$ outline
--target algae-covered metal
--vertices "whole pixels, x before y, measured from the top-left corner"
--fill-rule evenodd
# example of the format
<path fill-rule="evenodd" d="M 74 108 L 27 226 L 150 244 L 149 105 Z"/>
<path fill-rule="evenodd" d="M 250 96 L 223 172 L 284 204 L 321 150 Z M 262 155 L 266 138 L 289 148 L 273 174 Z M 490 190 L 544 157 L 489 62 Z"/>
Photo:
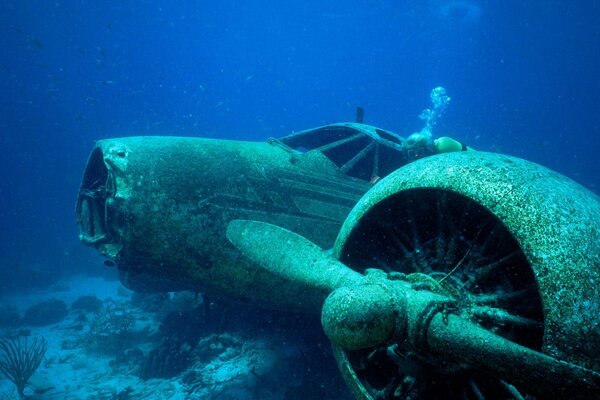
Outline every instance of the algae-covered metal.
<path fill-rule="evenodd" d="M 370 186 L 367 180 L 381 170 L 380 145 L 390 145 L 375 131 L 356 124 L 339 124 L 325 128 L 325 143 L 303 133 L 265 143 L 238 142 L 192 138 L 136 137 L 101 141 L 94 147 L 85 172 L 76 208 L 81 239 L 117 263 L 123 284 L 141 290 L 197 290 L 261 302 L 268 307 L 321 312 L 323 328 L 331 341 L 341 371 L 357 399 L 500 398 L 596 398 L 600 385 L 600 198 L 558 173 L 529 162 L 499 154 L 467 152 L 438 155 L 414 162 L 388 175 L 358 200 Z M 386 155 L 388 161 L 401 163 L 403 146 L 395 146 L 399 159 Z M 348 152 L 341 149 L 363 137 L 369 138 Z M 323 251 L 334 245 L 334 254 Z"/>
<path fill-rule="evenodd" d="M 284 285 L 279 279 L 250 269 L 247 262 L 224 238 L 225 227 L 231 219 L 242 218 L 265 221 L 285 227 L 309 238 L 323 247 L 330 248 L 345 217 L 361 195 L 369 188 L 368 178 L 372 172 L 389 171 L 397 163 L 401 163 L 402 139 L 388 132 L 364 124 L 345 123 L 330 125 L 297 133 L 281 139 L 270 139 L 267 143 L 176 137 L 130 137 L 98 141 L 87 164 L 78 198 L 76 212 L 81 241 L 96 248 L 118 266 L 122 282 L 132 289 L 146 291 L 195 290 L 240 300 L 258 300 L 268 307 L 304 309 L 308 307 L 300 289 Z M 358 179 L 360 169 L 367 166 L 366 179 Z"/>
<path fill-rule="evenodd" d="M 597 311 L 599 299 L 596 283 L 600 269 L 598 262 L 599 199 L 587 190 L 556 173 L 526 161 L 491 153 L 462 154 L 433 157 L 398 170 L 366 194 L 349 215 L 336 242 L 334 258 L 306 239 L 279 227 L 256 221 L 231 221 L 226 236 L 242 253 L 273 274 L 306 286 L 305 294 L 323 298 L 329 292 L 322 309 L 322 326 L 333 344 L 340 369 L 357 399 L 502 398 L 572 398 L 595 399 L 600 391 L 599 317 Z M 554 259 L 538 256 L 551 251 Z"/>
<path fill-rule="evenodd" d="M 600 209 L 600 200 L 596 195 L 562 175 L 533 163 L 503 155 L 477 152 L 438 155 L 407 165 L 384 179 L 359 201 L 343 225 L 334 250 L 338 259 L 358 272 L 373 267 L 404 274 L 416 287 L 441 293 L 456 302 L 440 311 L 469 319 L 512 341 L 574 365 L 600 372 Z M 453 370 L 436 357 L 426 360 L 397 349 L 394 357 L 404 357 L 405 363 L 431 367 L 426 374 L 389 372 L 387 382 L 381 370 L 377 378 L 364 373 L 365 361 L 375 349 L 354 352 L 337 349 L 341 369 L 358 393 L 369 393 L 358 398 L 370 399 L 390 385 L 409 394 L 416 386 L 446 379 L 454 379 L 455 386 L 450 385 L 443 390 L 462 388 L 469 392 L 500 393 L 510 398 L 511 387 L 501 384 L 497 387 L 475 371 Z M 480 353 L 485 362 L 493 363 L 498 360 Z M 579 393 L 568 393 L 571 398 L 580 397 Z M 536 385 L 536 377 L 530 377 L 531 385 Z M 468 377 L 473 382 L 466 384 L 461 382 Z M 405 380 L 402 386 L 396 379 Z"/>
<path fill-rule="evenodd" d="M 202 290 L 243 299 L 260 299 L 273 306 L 296 307 L 301 303 L 300 293 L 288 287 L 285 295 L 278 289 L 284 286 L 276 279 L 255 274 L 232 246 L 228 245 L 224 235 L 227 223 L 236 217 L 267 221 L 290 229 L 308 237 L 325 247 L 331 246 L 343 220 L 351 208 L 368 187 L 368 183 L 349 178 L 338 171 L 326 157 L 317 153 L 295 157 L 283 148 L 263 143 L 168 137 L 131 137 L 98 142 L 90 157 L 78 201 L 77 212 L 81 240 L 98 248 L 103 255 L 117 263 L 123 284 L 137 290 Z"/>

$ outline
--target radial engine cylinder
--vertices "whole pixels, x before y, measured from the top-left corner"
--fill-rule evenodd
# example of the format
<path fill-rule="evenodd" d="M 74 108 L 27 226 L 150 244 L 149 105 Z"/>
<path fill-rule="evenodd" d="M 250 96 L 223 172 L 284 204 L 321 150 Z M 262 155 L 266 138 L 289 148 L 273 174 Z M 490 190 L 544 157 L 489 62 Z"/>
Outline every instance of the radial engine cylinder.
<path fill-rule="evenodd" d="M 382 180 L 359 201 L 343 225 L 334 248 L 335 255 L 344 264 L 361 273 L 369 267 L 404 274 L 415 288 L 430 288 L 455 300 L 455 307 L 442 312 L 456 314 L 512 341 L 556 358 L 596 371 L 600 371 L 600 199 L 588 190 L 558 173 L 533 163 L 503 155 L 479 152 L 461 152 L 430 157 L 405 166 Z M 408 395 L 429 382 L 429 395 L 440 396 L 453 390 L 497 393 L 513 390 L 500 381 L 496 387 L 488 379 L 439 359 L 418 356 L 387 345 L 380 349 L 347 350 L 335 349 L 341 371 L 360 399 L 369 399 L 387 391 Z M 440 389 L 439 382 L 451 382 L 446 389 Z M 453 387 L 461 382 L 467 382 L 465 388 Z"/>

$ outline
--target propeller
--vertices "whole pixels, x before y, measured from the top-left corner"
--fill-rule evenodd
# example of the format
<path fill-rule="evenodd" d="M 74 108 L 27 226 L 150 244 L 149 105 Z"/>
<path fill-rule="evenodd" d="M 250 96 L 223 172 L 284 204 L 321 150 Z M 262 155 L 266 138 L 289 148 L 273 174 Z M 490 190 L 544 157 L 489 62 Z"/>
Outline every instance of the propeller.
<path fill-rule="evenodd" d="M 359 285 L 365 277 L 361 274 L 354 271 L 326 253 L 317 245 L 300 235 L 272 224 L 257 221 L 237 219 L 231 221 L 228 225 L 226 235 L 229 241 L 243 254 L 262 268 L 274 274 L 292 281 L 304 283 L 307 290 L 326 296 L 338 287 Z"/>
<path fill-rule="evenodd" d="M 543 397 L 551 397 L 558 394 L 574 398 L 596 398 L 600 390 L 600 373 L 566 362 L 517 344 L 485 329 L 470 320 L 445 312 L 453 306 L 453 300 L 441 294 L 416 289 L 400 275 L 390 275 L 379 270 L 369 270 L 363 275 L 353 270 L 329 255 L 315 244 L 303 237 L 286 229 L 264 222 L 245 220 L 232 220 L 227 227 L 227 237 L 238 250 L 261 268 L 292 282 L 304 284 L 307 295 L 321 296 L 323 300 L 322 324 L 326 334 L 335 345 L 345 349 L 368 348 L 382 343 L 395 342 L 421 353 L 440 354 L 459 363 L 464 363 L 522 387 L 530 394 Z"/>

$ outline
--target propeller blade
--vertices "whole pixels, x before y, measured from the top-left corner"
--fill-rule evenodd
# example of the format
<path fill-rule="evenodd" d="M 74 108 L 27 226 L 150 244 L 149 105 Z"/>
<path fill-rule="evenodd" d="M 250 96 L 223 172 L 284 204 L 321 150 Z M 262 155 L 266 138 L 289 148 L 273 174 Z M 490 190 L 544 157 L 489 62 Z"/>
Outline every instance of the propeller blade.
<path fill-rule="evenodd" d="M 286 229 L 264 222 L 237 219 L 231 221 L 228 225 L 226 235 L 230 242 L 247 257 L 266 270 L 291 281 L 304 283 L 308 287 L 319 290 L 327 295 L 338 287 L 360 284 L 365 276 L 354 271 L 327 254 L 318 246 L 304 237 Z"/>

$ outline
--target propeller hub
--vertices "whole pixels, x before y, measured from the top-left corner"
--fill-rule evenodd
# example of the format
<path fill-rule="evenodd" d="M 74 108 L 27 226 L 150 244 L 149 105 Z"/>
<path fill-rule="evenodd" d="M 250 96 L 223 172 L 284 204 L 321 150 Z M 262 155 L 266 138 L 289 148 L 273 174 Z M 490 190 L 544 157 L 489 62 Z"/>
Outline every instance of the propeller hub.
<path fill-rule="evenodd" d="M 366 284 L 353 287 L 341 287 L 332 292 L 327 298 L 323 306 L 321 320 L 325 332 L 331 341 L 336 345 L 346 349 L 359 349 L 371 347 L 387 341 L 396 336 L 398 329 L 398 320 L 403 321 L 407 312 L 402 312 L 390 289 L 387 285 L 375 284 Z"/>

